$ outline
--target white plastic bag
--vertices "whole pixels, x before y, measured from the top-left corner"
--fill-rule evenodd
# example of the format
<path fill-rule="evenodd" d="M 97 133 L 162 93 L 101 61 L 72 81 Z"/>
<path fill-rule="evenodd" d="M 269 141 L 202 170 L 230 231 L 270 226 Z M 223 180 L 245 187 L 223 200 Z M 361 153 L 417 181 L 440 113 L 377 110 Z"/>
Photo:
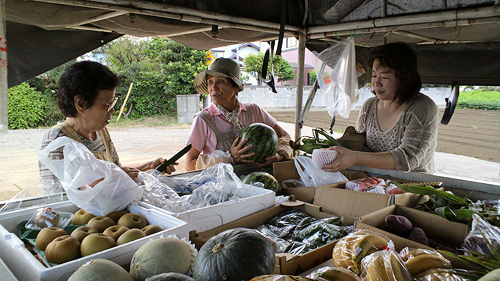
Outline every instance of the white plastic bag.
<path fill-rule="evenodd" d="M 298 173 L 305 186 L 312 186 L 316 187 L 335 183 L 349 181 L 342 173 L 338 172 L 328 172 L 323 170 L 319 168 L 315 165 L 310 157 L 304 156 L 298 156 L 294 158 L 294 162 Z"/>
<path fill-rule="evenodd" d="M 340 116 L 347 119 L 351 110 L 356 104 L 359 98 L 357 77 L 361 74 L 356 70 L 356 59 L 354 39 L 352 37 L 346 41 L 337 42 L 320 53 L 315 53 L 316 57 L 313 57 L 318 83 L 321 91 L 325 93 L 325 99 L 327 110 L 330 116 Z"/>
<path fill-rule="evenodd" d="M 48 167 L 53 174 L 59 179 L 70 201 L 80 208 L 97 216 L 103 216 L 113 211 L 121 210 L 127 207 L 132 201 L 141 199 L 144 190 L 136 184 L 120 167 L 111 162 L 97 159 L 89 149 L 79 142 L 67 137 L 60 137 L 53 141 L 44 149 L 38 152 L 39 161 Z M 49 156 L 51 151 L 58 149 L 59 147 L 63 147 L 64 159 L 53 159 Z"/>

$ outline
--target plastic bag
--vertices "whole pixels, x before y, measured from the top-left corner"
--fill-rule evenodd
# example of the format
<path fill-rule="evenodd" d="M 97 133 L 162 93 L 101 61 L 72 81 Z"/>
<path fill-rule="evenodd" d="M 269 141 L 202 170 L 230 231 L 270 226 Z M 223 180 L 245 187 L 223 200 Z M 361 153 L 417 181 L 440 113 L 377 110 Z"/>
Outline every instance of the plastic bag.
<path fill-rule="evenodd" d="M 49 207 L 47 207 L 38 209 L 26 223 L 24 228 L 29 229 L 40 230 L 46 227 L 56 227 L 64 229 L 71 221 L 74 213 L 57 211 Z"/>
<path fill-rule="evenodd" d="M 500 253 L 500 228 L 492 225 L 483 219 L 477 214 L 473 214 L 472 218 L 473 218 L 471 229 L 468 235 L 465 239 L 462 247 L 467 255 L 467 251 L 476 252 L 482 254 L 489 255 L 493 255 L 492 250 L 489 243 L 495 252 Z"/>
<path fill-rule="evenodd" d="M 103 216 L 108 214 L 113 211 L 125 209 L 133 200 L 138 200 L 142 197 L 143 191 L 120 167 L 113 163 L 106 161 L 97 159 L 84 145 L 68 137 L 60 137 L 53 141 L 44 149 L 38 152 L 39 161 L 47 166 L 50 170 L 60 181 L 67 194 L 69 200 L 77 206 L 96 216 Z M 64 159 L 51 159 L 50 153 L 62 146 Z"/>
<path fill-rule="evenodd" d="M 337 42 L 320 53 L 315 53 L 316 57 L 313 58 L 318 82 L 321 91 L 325 93 L 325 100 L 328 113 L 333 117 L 337 115 L 347 119 L 351 110 L 356 104 L 359 98 L 359 94 L 357 90 L 358 85 L 357 78 L 359 74 L 356 69 L 356 59 L 354 39 L 352 37 L 345 42 Z"/>
<path fill-rule="evenodd" d="M 310 157 L 304 156 L 298 156 L 294 158 L 294 162 L 298 173 L 305 186 L 312 186 L 316 187 L 335 183 L 349 181 L 342 173 L 338 172 L 327 172 L 319 168 L 315 165 Z"/>
<path fill-rule="evenodd" d="M 218 204 L 222 202 L 241 199 L 262 194 L 263 189 L 252 185 L 242 183 L 238 176 L 234 173 L 233 166 L 227 163 L 219 163 L 202 171 L 202 172 L 189 178 L 183 177 L 176 177 L 145 175 L 139 174 L 139 179 L 144 181 L 144 195 L 142 199 L 145 202 L 173 213 L 181 213 L 192 209 L 196 209 Z M 179 196 L 175 193 L 182 190 L 190 194 L 186 194 Z"/>
<path fill-rule="evenodd" d="M 388 277 L 388 280 L 392 280 L 409 281 L 413 280 L 408 269 L 407 268 L 405 262 L 401 258 L 398 253 L 394 251 L 390 251 L 382 250 L 373 253 L 363 258 L 361 261 L 362 274 L 361 275 L 364 279 L 362 280 L 386 280 Z"/>

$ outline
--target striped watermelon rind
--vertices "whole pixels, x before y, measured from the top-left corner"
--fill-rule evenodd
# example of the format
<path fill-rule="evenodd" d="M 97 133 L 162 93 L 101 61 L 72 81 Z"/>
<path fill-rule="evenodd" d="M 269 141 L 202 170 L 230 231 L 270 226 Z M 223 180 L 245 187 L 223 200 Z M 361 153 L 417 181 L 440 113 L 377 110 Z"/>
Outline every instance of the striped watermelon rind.
<path fill-rule="evenodd" d="M 249 140 L 245 143 L 245 147 L 248 145 L 253 144 L 253 147 L 245 153 L 248 154 L 255 152 L 254 156 L 247 159 L 262 163 L 266 162 L 266 158 L 273 155 L 277 152 L 278 138 L 276 133 L 273 128 L 265 124 L 261 123 L 253 123 L 244 129 L 240 135 L 240 142 L 246 138 Z"/>
<path fill-rule="evenodd" d="M 281 186 L 274 176 L 266 172 L 258 171 L 257 172 L 253 172 L 245 176 L 242 181 L 243 183 L 252 185 L 254 183 L 259 182 L 263 184 L 265 189 L 268 189 L 273 191 L 277 194 L 275 195 L 280 195 L 281 193 Z"/>

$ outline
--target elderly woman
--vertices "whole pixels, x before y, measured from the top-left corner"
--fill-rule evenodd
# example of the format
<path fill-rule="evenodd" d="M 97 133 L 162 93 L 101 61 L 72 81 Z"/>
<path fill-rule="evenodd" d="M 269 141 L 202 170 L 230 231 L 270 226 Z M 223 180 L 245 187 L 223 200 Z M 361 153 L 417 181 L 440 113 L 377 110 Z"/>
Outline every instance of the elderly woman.
<path fill-rule="evenodd" d="M 357 133 L 366 133 L 366 146 L 374 152 L 353 151 L 345 148 L 337 147 L 329 148 L 338 151 L 337 159 L 331 164 L 325 166 L 324 170 L 333 172 L 342 170 L 357 164 L 374 168 L 408 171 L 434 172 L 434 155 L 437 142 L 438 118 L 438 112 L 436 104 L 430 98 L 419 92 L 422 85 L 420 76 L 417 70 L 417 60 L 414 51 L 407 45 L 403 43 L 391 43 L 374 48 L 367 63 L 372 66 L 372 77 L 371 82 L 375 96 L 365 101 L 361 109 L 356 127 Z"/>
<path fill-rule="evenodd" d="M 210 64 L 209 69 L 199 73 L 194 81 L 194 87 L 198 93 L 211 95 L 211 105 L 198 113 L 194 118 L 191 133 L 187 142 L 192 144 L 192 149 L 186 154 L 186 166 L 187 170 L 201 169 L 209 167 L 219 163 L 252 163 L 258 167 L 268 167 L 274 162 L 281 161 L 292 157 L 292 150 L 289 145 L 290 135 L 278 124 L 276 119 L 255 103 L 239 103 L 238 98 L 238 92 L 242 91 L 244 87 L 240 79 L 240 66 L 231 59 L 219 58 Z M 245 147 L 246 139 L 240 143 L 238 135 L 248 126 L 253 123 L 263 123 L 268 125 L 276 131 L 278 138 L 278 149 L 276 154 L 268 157 L 265 163 L 258 163 L 247 159 L 255 153 L 245 154 L 252 147 L 249 145 Z"/>
<path fill-rule="evenodd" d="M 99 159 L 112 162 L 119 166 L 133 179 L 137 178 L 139 172 L 155 168 L 166 160 L 159 158 L 135 167 L 122 166 L 106 126 L 109 122 L 111 115 L 115 112 L 114 107 L 116 103 L 115 90 L 119 84 L 118 77 L 108 68 L 100 63 L 88 61 L 80 61 L 67 68 L 59 80 L 58 95 L 59 108 L 66 117 L 64 122 L 54 126 L 44 135 L 41 147 L 43 149 L 54 140 L 63 136 L 69 137 L 83 144 Z M 53 191 L 62 191 L 59 179 L 45 166 L 39 162 L 39 174 L 41 186 L 49 188 Z M 50 157 L 57 159 L 63 159 L 62 148 L 51 152 Z M 171 164 L 165 171 L 170 174 L 176 170 Z"/>

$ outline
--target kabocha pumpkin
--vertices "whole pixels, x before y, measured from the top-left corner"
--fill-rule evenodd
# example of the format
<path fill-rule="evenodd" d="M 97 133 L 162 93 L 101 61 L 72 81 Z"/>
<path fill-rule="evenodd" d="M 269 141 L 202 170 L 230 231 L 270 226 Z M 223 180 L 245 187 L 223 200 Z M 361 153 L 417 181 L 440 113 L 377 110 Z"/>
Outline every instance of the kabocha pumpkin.
<path fill-rule="evenodd" d="M 235 228 L 223 232 L 209 239 L 200 249 L 196 257 L 193 269 L 193 278 L 198 281 L 243 280 L 249 280 L 254 277 L 273 273 L 275 265 L 275 254 L 273 246 L 269 240 L 255 230 L 244 228 Z"/>

